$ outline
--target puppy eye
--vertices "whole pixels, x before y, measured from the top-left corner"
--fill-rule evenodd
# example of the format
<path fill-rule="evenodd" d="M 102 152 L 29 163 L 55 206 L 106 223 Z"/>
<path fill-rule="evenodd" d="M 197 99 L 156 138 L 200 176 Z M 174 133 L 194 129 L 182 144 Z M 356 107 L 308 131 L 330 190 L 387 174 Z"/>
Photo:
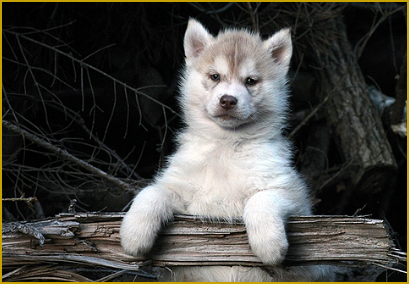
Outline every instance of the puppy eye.
<path fill-rule="evenodd" d="M 220 81 L 220 75 L 216 73 L 217 74 L 211 74 L 210 77 L 212 81 L 216 82 Z"/>
<path fill-rule="evenodd" d="M 250 77 L 248 77 L 247 79 L 246 77 L 245 84 L 248 85 L 254 85 L 258 83 L 258 80 L 254 79 Z"/>

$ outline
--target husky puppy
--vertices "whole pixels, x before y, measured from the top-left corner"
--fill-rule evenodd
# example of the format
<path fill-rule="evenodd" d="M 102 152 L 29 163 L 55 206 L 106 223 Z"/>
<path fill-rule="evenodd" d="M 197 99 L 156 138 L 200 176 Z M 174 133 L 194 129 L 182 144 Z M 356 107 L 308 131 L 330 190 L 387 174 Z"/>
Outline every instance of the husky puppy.
<path fill-rule="evenodd" d="M 287 218 L 291 215 L 311 215 L 311 203 L 305 183 L 291 164 L 291 144 L 282 134 L 288 108 L 286 78 L 292 52 L 290 29 L 279 31 L 264 41 L 259 35 L 243 30 L 227 29 L 214 38 L 197 20 L 190 19 L 184 39 L 186 65 L 182 76 L 180 101 L 186 126 L 178 136 L 178 151 L 169 158 L 167 168 L 158 175 L 153 183 L 136 196 L 130 209 L 124 217 L 120 232 L 122 246 L 127 254 L 142 255 L 150 251 L 162 225 L 172 219 L 173 214 L 197 215 L 215 219 L 226 219 L 243 218 L 252 251 L 264 264 L 278 266 L 285 258 L 288 246 L 285 229 Z M 211 266 L 207 267 L 188 267 L 172 268 L 172 281 L 308 281 L 325 280 L 326 270 L 321 267 L 306 267 L 276 268 L 272 276 L 260 268 Z"/>

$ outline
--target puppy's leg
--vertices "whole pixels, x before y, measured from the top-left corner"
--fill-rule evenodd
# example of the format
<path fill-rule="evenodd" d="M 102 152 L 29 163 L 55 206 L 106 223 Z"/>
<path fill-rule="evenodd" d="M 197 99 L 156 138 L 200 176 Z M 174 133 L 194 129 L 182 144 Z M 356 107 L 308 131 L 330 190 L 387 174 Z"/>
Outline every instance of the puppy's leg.
<path fill-rule="evenodd" d="M 284 199 L 276 193 L 268 190 L 257 193 L 249 199 L 245 207 L 243 217 L 245 223 L 250 245 L 254 254 L 259 257 L 262 262 L 269 265 L 276 265 L 282 262 L 286 255 L 288 247 L 288 243 L 285 231 L 285 224 L 287 216 L 288 200 Z"/>
<path fill-rule="evenodd" d="M 173 216 L 171 202 L 171 195 L 169 191 L 156 185 L 152 185 L 144 189 L 136 196 L 130 209 L 124 217 L 120 230 L 121 244 L 124 249 L 125 253 L 136 256 L 141 255 L 148 252 L 152 247 L 159 231 L 164 223 L 171 219 Z"/>

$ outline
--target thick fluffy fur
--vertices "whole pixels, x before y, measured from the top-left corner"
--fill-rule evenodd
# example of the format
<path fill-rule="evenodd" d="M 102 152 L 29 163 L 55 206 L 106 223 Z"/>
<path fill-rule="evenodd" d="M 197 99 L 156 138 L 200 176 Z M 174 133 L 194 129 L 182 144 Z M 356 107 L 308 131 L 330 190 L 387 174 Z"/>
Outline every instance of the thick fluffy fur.
<path fill-rule="evenodd" d="M 121 242 L 126 254 L 137 255 L 146 253 L 152 248 L 159 229 L 175 214 L 189 214 L 221 219 L 243 218 L 245 223 L 252 251 L 267 265 L 278 265 L 285 257 L 288 245 L 284 226 L 289 215 L 311 215 L 311 203 L 304 183 L 291 164 L 291 145 L 282 135 L 287 109 L 286 77 L 292 52 L 290 31 L 286 29 L 279 31 L 264 42 L 258 35 L 239 30 L 227 30 L 214 37 L 197 21 L 190 19 L 184 41 L 186 65 L 181 83 L 181 102 L 186 127 L 178 137 L 179 147 L 176 153 L 170 157 L 167 169 L 157 176 L 154 183 L 143 190 L 135 199 L 121 226 Z M 308 281 L 323 280 L 325 269 L 318 267 L 302 267 L 287 269 L 276 268 L 273 278 L 260 268 L 236 267 L 185 267 L 173 269 L 171 281 Z"/>

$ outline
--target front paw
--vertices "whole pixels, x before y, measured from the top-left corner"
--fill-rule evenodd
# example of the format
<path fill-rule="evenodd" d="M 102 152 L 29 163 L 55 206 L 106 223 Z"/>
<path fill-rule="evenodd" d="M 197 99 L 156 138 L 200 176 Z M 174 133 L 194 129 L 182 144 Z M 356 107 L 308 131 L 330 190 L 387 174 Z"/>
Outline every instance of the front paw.
<path fill-rule="evenodd" d="M 120 231 L 121 243 L 125 253 L 136 256 L 143 255 L 150 251 L 163 224 L 164 224 L 173 217 L 170 199 L 170 193 L 164 188 L 156 186 L 149 186 L 136 196 L 130 209 L 123 219 Z"/>
<path fill-rule="evenodd" d="M 280 229 L 272 231 L 271 228 L 260 228 L 257 230 L 247 230 L 249 241 L 250 246 L 254 254 L 259 257 L 262 262 L 267 265 L 279 265 L 284 259 L 287 253 L 288 249 L 288 242 L 286 236 L 285 231 Z"/>
<path fill-rule="evenodd" d="M 152 220 L 146 220 L 150 218 L 142 218 L 139 216 L 131 215 L 127 214 L 124 218 L 120 230 L 121 244 L 123 248 L 125 253 L 131 255 L 136 256 L 140 256 L 145 254 L 149 252 L 153 246 L 155 241 L 160 224 L 152 224 Z"/>

